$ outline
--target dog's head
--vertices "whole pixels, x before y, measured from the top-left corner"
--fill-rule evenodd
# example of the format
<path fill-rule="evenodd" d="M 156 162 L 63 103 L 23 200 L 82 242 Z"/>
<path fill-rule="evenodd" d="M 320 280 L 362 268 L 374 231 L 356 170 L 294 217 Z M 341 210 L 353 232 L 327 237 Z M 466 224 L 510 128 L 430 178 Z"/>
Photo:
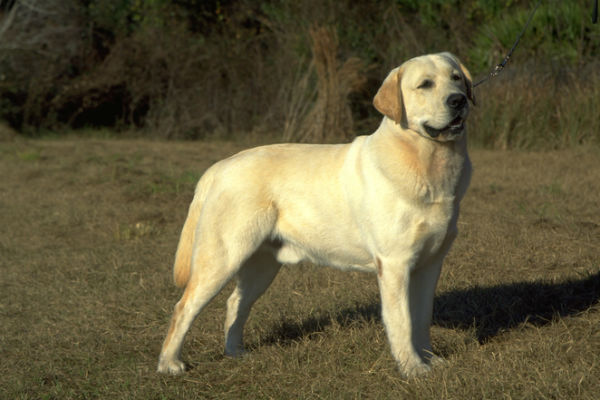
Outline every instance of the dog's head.
<path fill-rule="evenodd" d="M 375 96 L 373 103 L 377 110 L 406 129 L 410 129 L 425 137 L 439 141 L 451 141 L 461 137 L 465 129 L 464 124 L 469 111 L 468 99 L 475 104 L 470 73 L 456 57 L 448 52 L 412 58 L 390 72 Z"/>

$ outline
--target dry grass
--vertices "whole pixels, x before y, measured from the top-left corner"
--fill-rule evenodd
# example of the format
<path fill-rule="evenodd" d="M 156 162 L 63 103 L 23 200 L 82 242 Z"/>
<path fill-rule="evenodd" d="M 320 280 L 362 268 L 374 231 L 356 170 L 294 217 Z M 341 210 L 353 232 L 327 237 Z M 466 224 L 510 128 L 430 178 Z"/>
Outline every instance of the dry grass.
<path fill-rule="evenodd" d="M 597 116 L 600 105 L 600 79 L 598 74 L 592 73 L 600 68 L 600 63 L 594 62 L 576 69 L 562 68 L 546 65 L 529 66 L 510 65 L 504 73 L 478 87 L 475 91 L 481 100 L 473 113 L 470 125 L 478 134 L 474 139 L 478 146 L 496 149 L 551 149 L 568 148 L 584 144 L 598 146 L 599 142 L 600 120 Z"/>
<path fill-rule="evenodd" d="M 342 62 L 338 60 L 339 42 L 335 29 L 315 26 L 309 31 L 312 54 L 312 61 L 307 71 L 293 89 L 290 101 L 290 110 L 287 114 L 283 137 L 284 141 L 290 141 L 320 143 L 327 141 L 347 141 L 349 133 L 353 132 L 353 120 L 350 106 L 349 95 L 361 89 L 366 82 L 364 62 L 354 56 Z M 312 90 L 308 88 L 312 74 L 316 74 L 317 81 L 316 88 Z M 316 91 L 316 96 L 310 94 Z"/>
<path fill-rule="evenodd" d="M 0 226 L 0 318 L 0 399 L 30 399 L 111 398 L 118 399 L 215 398 L 289 398 L 520 399 L 561 398 L 595 399 L 600 391 L 600 213 L 600 158 L 597 148 L 539 153 L 472 151 L 475 173 L 459 224 L 461 233 L 445 265 L 436 300 L 433 347 L 448 360 L 427 377 L 404 381 L 396 371 L 379 318 L 377 287 L 373 276 L 310 266 L 286 267 L 254 309 L 246 330 L 250 352 L 240 360 L 223 357 L 222 325 L 226 290 L 197 319 L 186 341 L 184 356 L 194 369 L 179 378 L 154 373 L 159 350 L 171 311 L 179 295 L 171 280 L 171 265 L 176 243 L 196 179 L 209 164 L 241 148 L 233 143 L 174 143 L 72 139 L 0 143 Z"/>

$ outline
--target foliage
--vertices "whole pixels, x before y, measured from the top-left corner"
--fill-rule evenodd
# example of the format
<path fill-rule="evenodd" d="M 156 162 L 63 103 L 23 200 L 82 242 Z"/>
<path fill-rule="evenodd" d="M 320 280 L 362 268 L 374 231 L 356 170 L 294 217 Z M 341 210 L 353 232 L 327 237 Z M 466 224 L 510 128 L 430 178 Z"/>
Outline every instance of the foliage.
<path fill-rule="evenodd" d="M 340 135 L 323 136 L 323 125 L 307 126 L 310 114 L 326 98 L 336 100 L 335 110 L 344 110 L 346 137 L 373 129 L 379 117 L 370 105 L 373 94 L 389 70 L 407 58 L 423 53 L 448 50 L 457 54 L 477 77 L 501 61 L 521 29 L 535 1 L 459 0 L 441 1 L 391 0 L 366 2 L 323 0 L 272 0 L 257 2 L 250 0 L 17 0 L 0 3 L 0 117 L 22 133 L 35 134 L 41 130 L 92 127 L 109 127 L 122 131 L 141 129 L 145 134 L 165 138 L 231 137 L 250 134 L 323 141 L 340 140 Z M 544 0 L 508 68 L 534 77 L 542 64 L 552 64 L 552 71 L 566 71 L 574 79 L 575 87 L 585 88 L 581 71 L 599 61 L 600 29 L 588 22 L 591 11 L 587 0 L 562 1 Z M 332 32 L 338 44 L 326 48 L 337 65 L 354 65 L 364 84 L 353 84 L 354 74 L 319 76 L 311 31 L 317 29 Z M 341 95 L 328 95 L 323 90 L 334 90 L 330 78 Z M 528 97 L 519 98 L 520 105 L 529 107 Z M 295 127 L 312 135 L 289 131 Z M 591 132 L 593 124 L 580 127 Z M 505 82 L 506 91 L 513 84 Z M 495 113 L 504 109 L 498 104 Z"/>
<path fill-rule="evenodd" d="M 589 11 L 589 2 L 577 1 L 552 1 L 540 6 L 526 34 L 526 38 L 520 42 L 518 52 L 527 56 L 568 65 L 583 64 L 596 57 L 600 52 L 600 29 L 591 25 L 586 15 Z M 507 18 L 500 18 L 492 20 L 480 29 L 474 40 L 472 49 L 469 53 L 471 64 L 476 70 L 482 70 L 496 61 L 501 60 L 513 44 L 516 38 L 523 28 L 532 10 L 528 9 L 516 10 Z"/>
<path fill-rule="evenodd" d="M 112 32 L 116 35 L 123 34 L 129 34 L 146 26 L 159 27 L 163 25 L 165 17 L 163 14 L 169 12 L 166 8 L 168 4 L 168 0 L 94 0 L 89 2 L 87 6 L 82 11 L 86 12 L 90 22 L 107 31 Z"/>

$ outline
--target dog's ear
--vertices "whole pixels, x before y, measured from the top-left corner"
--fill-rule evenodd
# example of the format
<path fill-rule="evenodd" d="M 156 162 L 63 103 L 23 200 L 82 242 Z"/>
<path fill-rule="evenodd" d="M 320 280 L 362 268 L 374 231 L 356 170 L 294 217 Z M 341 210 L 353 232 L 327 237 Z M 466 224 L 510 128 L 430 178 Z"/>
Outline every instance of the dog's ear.
<path fill-rule="evenodd" d="M 382 114 L 393 120 L 397 123 L 401 122 L 403 114 L 403 109 L 401 89 L 401 71 L 399 66 L 390 72 L 379 89 L 374 98 L 373 103 L 374 107 Z"/>
<path fill-rule="evenodd" d="M 475 95 L 474 95 L 472 79 L 471 75 L 467 68 L 458 60 L 457 61 L 457 62 L 462 73 L 465 79 L 465 83 L 467 92 L 467 96 L 470 101 L 471 101 L 473 105 L 476 105 Z"/>

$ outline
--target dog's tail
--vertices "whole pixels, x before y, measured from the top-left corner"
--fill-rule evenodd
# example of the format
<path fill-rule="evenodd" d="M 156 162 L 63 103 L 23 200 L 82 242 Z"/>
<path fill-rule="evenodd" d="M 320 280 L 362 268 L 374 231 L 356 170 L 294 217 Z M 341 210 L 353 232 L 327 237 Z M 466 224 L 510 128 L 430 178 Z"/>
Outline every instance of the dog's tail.
<path fill-rule="evenodd" d="M 190 277 L 193 249 L 194 249 L 196 240 L 195 235 L 197 227 L 208 190 L 212 184 L 213 176 L 211 169 L 209 169 L 200 180 L 196 188 L 195 194 L 189 208 L 187 217 L 182 230 L 175 258 L 173 274 L 176 286 L 182 288 L 186 286 Z"/>

